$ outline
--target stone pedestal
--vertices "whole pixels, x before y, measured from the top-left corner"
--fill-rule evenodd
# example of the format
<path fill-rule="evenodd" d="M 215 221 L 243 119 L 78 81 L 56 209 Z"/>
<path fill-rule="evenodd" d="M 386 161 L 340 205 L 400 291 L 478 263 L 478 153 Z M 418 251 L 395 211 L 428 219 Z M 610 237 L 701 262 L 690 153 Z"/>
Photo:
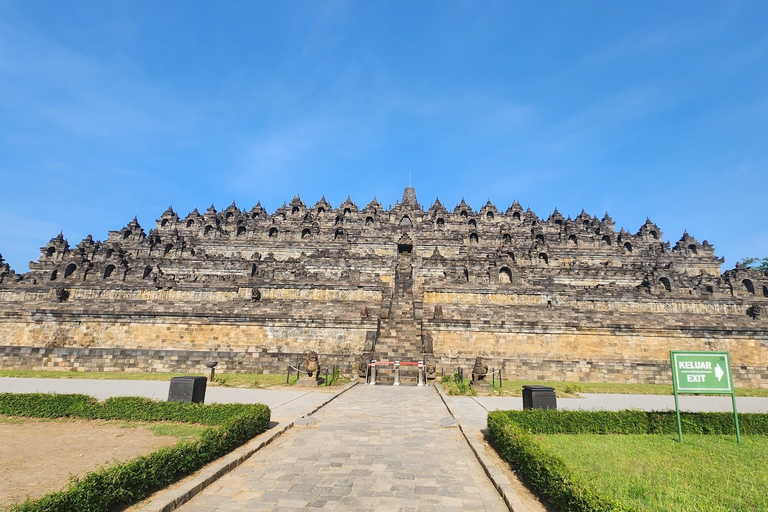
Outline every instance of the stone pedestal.
<path fill-rule="evenodd" d="M 486 394 L 492 394 L 493 388 L 490 382 L 484 379 L 485 380 L 475 380 L 471 382 L 472 387 L 479 395 Z"/>
<path fill-rule="evenodd" d="M 317 379 L 316 377 L 312 377 L 304 375 L 302 375 L 295 383 L 294 385 L 300 387 L 318 387 L 322 383 L 322 379 Z"/>

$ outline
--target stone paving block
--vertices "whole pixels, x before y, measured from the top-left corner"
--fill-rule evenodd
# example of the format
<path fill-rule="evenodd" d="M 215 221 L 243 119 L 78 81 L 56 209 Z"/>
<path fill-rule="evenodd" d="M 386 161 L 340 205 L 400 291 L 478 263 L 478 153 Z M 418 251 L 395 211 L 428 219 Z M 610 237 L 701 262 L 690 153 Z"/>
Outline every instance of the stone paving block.
<path fill-rule="evenodd" d="M 230 512 L 241 506 L 245 510 L 295 510 L 312 509 L 341 511 L 346 510 L 472 510 L 507 511 L 506 507 L 473 455 L 458 429 L 440 427 L 448 412 L 433 388 L 425 387 L 356 386 L 314 414 L 318 422 L 314 426 L 290 430 L 217 482 L 214 492 L 208 488 L 181 508 L 182 512 L 192 512 L 204 502 L 211 512 Z M 228 497 L 218 495 L 225 489 L 248 491 L 259 496 L 234 493 Z M 216 497 L 218 502 L 204 501 Z"/>

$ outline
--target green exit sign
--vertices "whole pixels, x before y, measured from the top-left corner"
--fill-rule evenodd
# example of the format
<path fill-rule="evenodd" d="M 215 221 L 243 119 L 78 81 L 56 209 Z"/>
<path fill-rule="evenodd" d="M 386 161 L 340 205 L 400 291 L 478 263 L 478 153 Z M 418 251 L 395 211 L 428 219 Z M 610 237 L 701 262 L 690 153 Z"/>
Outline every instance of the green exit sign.
<path fill-rule="evenodd" d="M 740 433 L 736 403 L 736 399 L 732 381 L 730 357 L 728 352 L 710 352 L 670 351 L 672 374 L 678 429 L 679 443 L 683 441 L 678 394 L 683 393 L 731 394 L 737 440 L 740 444 Z"/>
<path fill-rule="evenodd" d="M 676 393 L 733 393 L 729 352 L 704 352 L 670 351 L 674 387 Z"/>

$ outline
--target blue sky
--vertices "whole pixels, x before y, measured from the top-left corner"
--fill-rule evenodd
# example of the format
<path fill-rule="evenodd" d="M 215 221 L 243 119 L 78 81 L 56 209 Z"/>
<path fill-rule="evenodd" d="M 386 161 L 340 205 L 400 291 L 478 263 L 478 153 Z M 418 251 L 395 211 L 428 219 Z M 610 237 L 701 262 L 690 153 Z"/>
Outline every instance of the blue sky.
<path fill-rule="evenodd" d="M 565 215 L 610 213 L 618 225 L 635 232 L 649 216 L 674 244 L 686 229 L 701 242 L 706 238 L 725 259 L 724 271 L 746 256 L 768 256 L 766 206 L 768 171 L 768 2 L 508 2 L 309 2 L 70 2 L 0 1 L 0 252 L 16 271 L 24 271 L 50 238 L 62 231 L 72 247 L 89 233 L 101 240 L 136 216 L 147 232 L 169 204 L 181 215 L 214 203 L 219 210 L 233 202 L 250 209 L 259 199 L 270 212 L 298 193 L 311 205 L 323 195 L 336 206 L 349 195 L 361 206 L 376 196 L 384 206 L 396 203 L 410 174 L 421 203 L 429 206 L 438 196 L 450 209 L 463 198 L 477 210 L 489 199 L 503 210 L 516 199 L 545 219 L 556 207 Z"/>

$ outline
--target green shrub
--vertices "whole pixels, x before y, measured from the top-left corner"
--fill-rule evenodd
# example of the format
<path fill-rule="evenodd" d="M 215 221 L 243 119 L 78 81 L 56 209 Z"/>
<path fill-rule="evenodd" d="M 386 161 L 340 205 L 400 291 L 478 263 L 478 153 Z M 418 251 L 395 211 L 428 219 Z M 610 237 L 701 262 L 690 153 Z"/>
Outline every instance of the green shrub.
<path fill-rule="evenodd" d="M 474 396 L 478 395 L 471 385 L 469 379 L 463 379 L 459 373 L 455 372 L 452 376 L 443 376 L 440 382 L 446 383 L 446 390 L 447 394 L 451 395 Z"/>
<path fill-rule="evenodd" d="M 579 480 L 560 458 L 540 447 L 531 436 L 524 432 L 520 427 L 501 414 L 490 413 L 488 419 L 488 425 L 492 444 L 500 455 L 504 459 L 521 472 L 530 485 L 540 493 L 551 503 L 566 511 L 582 512 L 595 511 L 631 511 L 635 510 L 606 495 L 601 494 Z"/>
<path fill-rule="evenodd" d="M 577 394 L 582 392 L 582 387 L 578 384 L 571 383 L 566 385 L 563 389 L 563 393 L 572 395 Z"/>
<path fill-rule="evenodd" d="M 259 414 L 264 405 L 258 404 L 206 404 L 158 401 L 140 397 L 114 397 L 100 402 L 94 398 L 84 395 L 52 394 L 23 394 L 1 393 L 0 398 L 0 415 L 47 418 L 76 417 L 90 419 L 115 419 L 131 421 L 166 421 L 195 423 L 207 425 L 220 425 L 231 417 L 243 414 Z"/>
<path fill-rule="evenodd" d="M 676 413 L 672 411 L 650 412 L 635 410 L 613 411 L 566 411 L 533 409 L 521 411 L 495 411 L 488 414 L 488 425 L 491 442 L 501 457 L 521 472 L 525 479 L 549 501 L 565 511 L 630 511 L 634 509 L 594 490 L 588 483 L 580 481 L 560 458 L 541 447 L 531 434 L 662 434 L 677 435 Z M 733 413 L 681 413 L 681 424 L 684 432 L 691 434 L 715 434 L 719 435 L 736 434 Z M 768 435 L 768 414 L 739 414 L 740 429 L 743 434 Z"/>
<path fill-rule="evenodd" d="M 545 410 L 532 409 L 521 411 L 497 411 L 490 414 L 504 416 L 521 427 L 526 432 L 538 434 L 677 434 L 676 412 L 672 411 L 642 411 L 638 410 L 608 411 L 583 411 Z M 684 433 L 697 434 L 719 434 L 724 435 L 735 434 L 735 425 L 733 413 L 681 413 L 681 424 Z M 740 432 L 746 435 L 768 435 L 768 415 L 764 414 L 745 413 L 739 415 Z"/>
<path fill-rule="evenodd" d="M 477 394 L 476 390 L 471 386 L 469 384 L 469 380 L 464 382 L 457 382 L 449 383 L 446 387 L 446 391 L 448 395 L 459 396 L 476 396 Z"/>
<path fill-rule="evenodd" d="M 74 394 L 60 395 L 36 393 L 24 394 L 2 393 L 0 397 L 0 415 L 45 418 L 76 417 L 82 417 L 85 411 L 98 406 L 98 401 L 94 398 L 86 395 Z"/>
<path fill-rule="evenodd" d="M 62 491 L 49 494 L 39 499 L 13 506 L 8 510 L 15 512 L 105 512 L 120 509 L 143 499 L 153 492 L 170 484 L 231 451 L 267 429 L 270 419 L 270 408 L 261 404 L 219 404 L 209 405 L 175 402 L 162 402 L 134 397 L 118 397 L 99 402 L 84 395 L 0 394 L 0 414 L 17 416 L 50 418 L 67 417 L 152 421 L 177 421 L 212 425 L 203 432 L 198 440 L 191 442 L 184 441 L 135 459 L 91 472 Z"/>

